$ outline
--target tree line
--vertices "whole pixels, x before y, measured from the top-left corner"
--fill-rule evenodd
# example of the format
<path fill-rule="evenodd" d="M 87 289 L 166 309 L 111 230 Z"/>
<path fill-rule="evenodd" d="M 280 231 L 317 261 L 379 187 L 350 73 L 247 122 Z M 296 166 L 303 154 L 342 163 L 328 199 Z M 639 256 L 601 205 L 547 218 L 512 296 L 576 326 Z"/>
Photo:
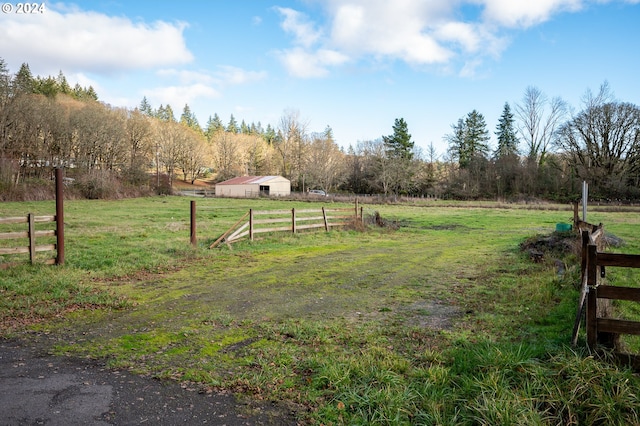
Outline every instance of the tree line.
<path fill-rule="evenodd" d="M 169 193 L 176 179 L 192 183 L 205 177 L 215 182 L 243 175 L 281 175 L 291 180 L 293 190 L 323 189 L 328 192 L 421 196 L 429 195 L 461 199 L 537 197 L 564 200 L 576 198 L 583 180 L 589 182 L 592 195 L 599 198 L 640 199 L 640 109 L 634 104 L 615 100 L 607 83 L 603 84 L 597 94 L 586 93 L 579 113 L 571 113 L 569 106 L 559 98 L 549 98 L 537 88 L 528 86 L 519 104 L 506 103 L 494 131 L 496 146 L 491 148 L 491 133 L 482 113 L 474 109 L 452 125 L 450 133 L 443 137 L 449 146 L 445 153 L 437 153 L 432 142 L 425 152 L 415 145 L 404 118 L 396 118 L 388 134 L 374 140 L 360 141 L 344 149 L 335 142 L 331 126 L 314 133 L 296 110 L 285 111 L 276 125 L 238 121 L 232 113 L 225 124 L 217 113 L 210 116 L 203 128 L 187 104 L 178 118 L 170 105 L 152 106 L 145 97 L 134 109 L 115 107 L 101 102 L 93 88 L 70 87 L 61 71 L 57 77 L 34 77 L 25 63 L 15 75 L 10 74 L 4 61 L 0 57 L 0 197 L 8 199 L 19 197 L 35 186 L 50 181 L 54 167 L 64 167 L 81 195 L 89 198 L 112 197 L 131 189 Z"/>

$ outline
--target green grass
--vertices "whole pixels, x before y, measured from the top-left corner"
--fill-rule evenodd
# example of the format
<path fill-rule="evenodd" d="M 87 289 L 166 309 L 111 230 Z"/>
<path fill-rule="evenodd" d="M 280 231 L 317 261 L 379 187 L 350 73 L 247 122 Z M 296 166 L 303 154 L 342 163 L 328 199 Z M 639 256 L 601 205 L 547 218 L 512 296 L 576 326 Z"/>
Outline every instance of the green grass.
<path fill-rule="evenodd" d="M 45 319 L 35 326 L 8 328 L 4 335 L 21 336 L 32 330 L 45 332 L 56 353 L 105 359 L 110 365 L 209 387 L 221 387 L 262 399 L 287 400 L 299 405 L 301 421 L 327 424 L 638 424 L 638 378 L 626 369 L 589 354 L 581 337 L 579 349 L 569 347 L 577 303 L 579 274 L 575 258 L 569 257 L 567 274 L 558 276 L 552 259 L 536 265 L 517 249 L 520 243 L 531 236 L 552 233 L 556 223 L 571 221 L 571 206 L 432 203 L 409 205 L 364 205 L 365 214 L 378 211 L 384 219 L 400 224 L 397 230 L 370 227 L 366 232 L 347 231 L 262 235 L 259 240 L 211 250 L 207 247 L 250 209 L 308 208 L 309 203 L 265 200 L 199 199 L 198 204 L 198 248 L 189 246 L 189 200 L 178 196 L 115 201 L 67 201 L 65 215 L 67 242 L 66 264 L 62 267 L 22 266 L 0 274 L 0 291 L 12 314 L 1 316 Z M 637 212 L 594 210 L 588 220 L 604 223 L 606 230 L 624 239 L 623 253 L 640 253 L 637 231 L 640 220 Z M 0 208 L 0 218 L 37 210 L 42 215 L 54 208 L 53 203 L 4 203 Z M 611 269 L 606 279 L 633 284 L 639 280 L 634 271 Z M 623 314 L 639 317 L 638 307 L 621 307 Z"/>

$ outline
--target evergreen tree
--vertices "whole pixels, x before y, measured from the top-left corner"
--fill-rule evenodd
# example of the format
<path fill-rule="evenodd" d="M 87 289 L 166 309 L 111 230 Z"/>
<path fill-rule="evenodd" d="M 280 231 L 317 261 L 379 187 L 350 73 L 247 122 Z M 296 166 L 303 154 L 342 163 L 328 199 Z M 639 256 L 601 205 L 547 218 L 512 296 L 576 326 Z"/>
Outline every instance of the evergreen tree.
<path fill-rule="evenodd" d="M 93 87 L 92 86 L 88 86 L 90 87 L 85 91 L 85 96 L 87 99 L 96 101 L 98 100 L 98 96 Z"/>
<path fill-rule="evenodd" d="M 246 123 L 244 119 L 243 119 L 240 126 L 240 133 L 245 134 L 249 134 L 250 132 L 250 130 Z"/>
<path fill-rule="evenodd" d="M 180 123 L 190 128 L 199 132 L 203 132 L 194 113 L 190 109 L 189 104 L 185 104 L 180 120 Z"/>
<path fill-rule="evenodd" d="M 239 128 L 236 120 L 233 114 L 231 114 L 229 122 L 226 129 L 227 131 L 228 132 L 236 134 L 239 133 Z"/>
<path fill-rule="evenodd" d="M 27 63 L 23 63 L 13 79 L 13 85 L 12 83 L 14 93 L 33 93 L 36 85 L 36 81 L 33 76 Z"/>
<path fill-rule="evenodd" d="M 157 118 L 162 121 L 169 122 L 176 122 L 175 117 L 172 109 L 170 105 L 168 103 L 166 107 L 165 107 L 161 104 L 156 113 L 156 118 Z"/>
<path fill-rule="evenodd" d="M 65 94 L 66 95 L 70 95 L 72 94 L 72 90 L 66 78 L 61 70 L 60 70 L 57 78 L 56 81 L 58 88 L 59 93 Z"/>
<path fill-rule="evenodd" d="M 50 76 L 45 78 L 39 77 L 36 78 L 34 88 L 34 92 L 52 98 L 56 96 L 58 92 L 58 86 L 56 80 Z"/>
<path fill-rule="evenodd" d="M 153 110 L 145 95 L 144 96 L 138 108 L 141 113 L 149 117 L 153 117 Z"/>
<path fill-rule="evenodd" d="M 76 83 L 72 91 L 72 96 L 77 99 L 81 99 L 83 97 L 85 90 L 81 87 L 79 83 Z"/>
<path fill-rule="evenodd" d="M 266 142 L 271 145 L 276 141 L 277 136 L 275 131 L 273 127 L 269 124 L 268 124 L 266 129 L 263 133 L 263 137 Z"/>
<path fill-rule="evenodd" d="M 209 116 L 205 130 L 205 134 L 207 138 L 210 142 L 212 138 L 218 131 L 225 131 L 225 128 L 220 119 L 220 118 L 216 112 L 213 117 Z"/>
<path fill-rule="evenodd" d="M 495 133 L 497 137 L 497 147 L 494 153 L 494 158 L 499 159 L 508 156 L 518 154 L 518 143 L 519 143 L 514 126 L 514 116 L 508 103 L 505 103 L 502 114 L 497 125 Z"/>
<path fill-rule="evenodd" d="M 483 115 L 476 110 L 472 110 L 467 116 L 465 120 L 464 148 L 469 159 L 477 156 L 486 158 L 488 154 L 489 150 L 488 142 L 490 138 L 486 123 Z"/>
<path fill-rule="evenodd" d="M 413 158 L 413 151 L 414 143 L 411 139 L 411 136 L 408 132 L 407 124 L 403 118 L 400 118 L 395 120 L 393 127 L 393 135 L 382 137 L 384 145 L 387 151 L 387 154 L 394 158 L 400 158 L 410 160 Z"/>
<path fill-rule="evenodd" d="M 483 115 L 474 109 L 464 119 L 460 118 L 455 125 L 452 125 L 453 132 L 444 137 L 449 143 L 449 152 L 453 160 L 457 160 L 460 168 L 467 168 L 474 157 L 482 157 L 486 158 L 489 150 L 488 143 L 490 138 Z"/>
<path fill-rule="evenodd" d="M 333 131 L 331 127 L 328 125 L 327 125 L 323 133 L 324 138 L 329 141 L 333 143 L 334 141 Z"/>
<path fill-rule="evenodd" d="M 461 117 L 457 123 L 452 125 L 452 133 L 446 135 L 445 138 L 449 145 L 448 151 L 453 161 L 457 161 L 460 167 L 463 168 L 467 167 L 469 163 L 469 159 L 467 155 L 467 151 L 465 147 L 465 137 L 466 129 L 464 121 Z"/>
<path fill-rule="evenodd" d="M 249 134 L 259 136 L 263 135 L 264 131 L 260 122 L 259 120 L 257 124 L 253 122 L 249 125 L 249 129 L 248 130 Z"/>

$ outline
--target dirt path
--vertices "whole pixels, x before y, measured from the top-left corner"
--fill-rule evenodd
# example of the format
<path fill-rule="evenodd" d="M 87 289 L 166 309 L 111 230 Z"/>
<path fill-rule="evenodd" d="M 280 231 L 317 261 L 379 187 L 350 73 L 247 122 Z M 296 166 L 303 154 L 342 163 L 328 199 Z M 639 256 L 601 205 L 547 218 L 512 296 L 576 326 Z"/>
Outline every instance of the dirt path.
<path fill-rule="evenodd" d="M 237 426 L 242 425 L 297 425 L 293 413 L 275 405 L 265 404 L 243 403 L 230 394 L 201 393 L 194 389 L 188 389 L 175 382 L 163 381 L 118 370 L 110 370 L 96 361 L 51 356 L 32 344 L 15 340 L 0 340 L 0 425 L 48 425 L 52 426 L 95 425 L 128 425 L 149 424 L 160 425 L 197 424 Z"/>

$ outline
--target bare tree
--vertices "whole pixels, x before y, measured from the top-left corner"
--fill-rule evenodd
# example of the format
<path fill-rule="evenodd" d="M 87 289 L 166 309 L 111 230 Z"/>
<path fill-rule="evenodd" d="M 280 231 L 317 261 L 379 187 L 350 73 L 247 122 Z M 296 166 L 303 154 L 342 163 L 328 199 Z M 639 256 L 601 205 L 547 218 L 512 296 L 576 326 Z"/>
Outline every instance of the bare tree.
<path fill-rule="evenodd" d="M 273 149 L 261 136 L 253 134 L 240 134 L 235 135 L 241 154 L 245 172 L 248 175 L 262 175 L 277 174 L 272 165 Z"/>
<path fill-rule="evenodd" d="M 128 147 L 128 164 L 126 174 L 129 181 L 133 183 L 140 183 L 145 175 L 145 166 L 149 163 L 152 153 L 152 143 L 153 133 L 151 123 L 151 119 L 137 109 L 128 112 L 128 117 L 126 123 L 126 139 Z"/>
<path fill-rule="evenodd" d="M 519 131 L 526 146 L 528 162 L 539 165 L 544 163 L 553 138 L 556 131 L 562 122 L 566 117 L 568 109 L 566 104 L 561 98 L 556 97 L 549 101 L 547 97 L 536 87 L 529 86 L 526 90 L 521 104 L 516 104 L 515 109 L 515 114 L 518 120 L 517 126 Z"/>
<path fill-rule="evenodd" d="M 596 96 L 589 91 L 584 98 L 584 109 L 561 128 L 556 141 L 557 146 L 568 154 L 569 162 L 580 177 L 591 182 L 594 189 L 598 188 L 604 193 L 612 194 L 625 192 L 625 186 L 637 175 L 640 164 L 640 108 L 634 104 L 615 101 L 608 84 L 604 83 Z"/>
<path fill-rule="evenodd" d="M 345 166 L 344 154 L 340 149 L 333 139 L 331 128 L 327 128 L 324 132 L 312 134 L 308 152 L 308 157 L 304 173 L 306 178 L 307 187 L 314 186 L 323 190 L 328 193 L 341 182 L 344 174 Z"/>
<path fill-rule="evenodd" d="M 179 123 L 172 121 L 162 122 L 164 121 L 155 121 L 155 128 L 156 138 L 158 142 L 158 159 L 163 166 L 168 176 L 168 188 L 172 187 L 175 175 L 175 170 L 178 168 L 180 160 L 183 155 L 186 143 L 185 128 Z"/>
<path fill-rule="evenodd" d="M 204 172 L 206 164 L 206 147 L 205 136 L 198 130 L 188 127 L 183 124 L 183 129 L 184 136 L 182 152 L 178 160 L 178 165 L 181 169 L 183 173 L 184 181 L 189 181 L 193 184 Z"/>
<path fill-rule="evenodd" d="M 211 146 L 213 159 L 217 174 L 217 180 L 221 181 L 229 179 L 236 176 L 240 176 L 244 174 L 242 160 L 237 142 L 237 135 L 226 131 L 224 129 L 216 130 L 211 139 Z"/>
<path fill-rule="evenodd" d="M 280 166 L 282 175 L 291 180 L 294 186 L 299 186 L 297 182 L 301 175 L 305 159 L 305 153 L 307 138 L 307 124 L 301 122 L 298 111 L 286 111 L 281 118 L 278 128 L 279 136 L 274 144 L 280 158 Z"/>

